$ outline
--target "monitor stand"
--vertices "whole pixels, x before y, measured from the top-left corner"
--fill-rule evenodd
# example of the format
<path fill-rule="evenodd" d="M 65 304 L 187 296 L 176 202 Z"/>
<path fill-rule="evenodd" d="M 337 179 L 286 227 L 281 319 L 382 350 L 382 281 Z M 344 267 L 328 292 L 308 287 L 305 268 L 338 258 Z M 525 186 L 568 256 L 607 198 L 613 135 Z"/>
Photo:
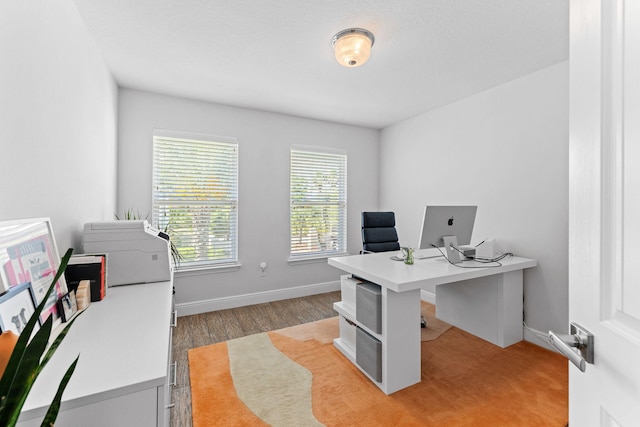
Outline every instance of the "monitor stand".
<path fill-rule="evenodd" d="M 446 236 L 443 237 L 445 253 L 448 260 L 452 263 L 459 263 L 463 261 L 462 254 L 456 249 L 458 248 L 457 237 L 455 236 Z"/>

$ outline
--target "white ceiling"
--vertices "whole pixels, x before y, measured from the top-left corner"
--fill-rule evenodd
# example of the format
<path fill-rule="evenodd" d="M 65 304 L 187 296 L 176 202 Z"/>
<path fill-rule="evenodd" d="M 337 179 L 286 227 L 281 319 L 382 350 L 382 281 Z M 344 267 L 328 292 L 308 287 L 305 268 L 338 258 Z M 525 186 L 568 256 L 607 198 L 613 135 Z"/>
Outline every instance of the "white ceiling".
<path fill-rule="evenodd" d="M 74 0 L 119 86 L 225 104 L 336 122 L 381 128 L 568 59 L 569 0 L 78 0 Z M 345 68 L 336 63 L 330 43 L 332 35 L 349 27 L 363 27 L 374 33 L 375 40 L 370 61 L 358 68 Z"/>

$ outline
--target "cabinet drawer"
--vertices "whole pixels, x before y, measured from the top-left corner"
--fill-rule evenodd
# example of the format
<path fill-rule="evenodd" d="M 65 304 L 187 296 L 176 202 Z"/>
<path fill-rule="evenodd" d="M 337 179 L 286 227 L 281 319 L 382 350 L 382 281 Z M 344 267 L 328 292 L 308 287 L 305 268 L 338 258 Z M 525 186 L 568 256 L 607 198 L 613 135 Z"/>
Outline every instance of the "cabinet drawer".
<path fill-rule="evenodd" d="M 380 286 L 369 282 L 358 283 L 356 287 L 356 319 L 372 331 L 379 334 L 382 333 L 382 321 L 381 306 L 382 294 Z"/>
<path fill-rule="evenodd" d="M 356 328 L 356 363 L 367 373 L 374 379 L 380 383 L 382 380 L 382 346 L 381 342 L 369 334 L 361 328 Z"/>

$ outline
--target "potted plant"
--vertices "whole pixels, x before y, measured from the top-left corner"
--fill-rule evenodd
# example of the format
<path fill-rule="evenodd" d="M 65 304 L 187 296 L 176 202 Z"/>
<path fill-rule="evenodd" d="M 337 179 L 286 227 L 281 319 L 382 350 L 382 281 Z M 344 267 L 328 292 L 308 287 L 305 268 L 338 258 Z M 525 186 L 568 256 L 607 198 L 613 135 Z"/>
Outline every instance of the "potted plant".
<path fill-rule="evenodd" d="M 73 249 L 69 249 L 61 260 L 61 264 L 51 284 L 42 301 L 31 316 L 16 342 L 0 381 L 0 426 L 14 426 L 17 422 L 22 408 L 35 381 L 64 339 L 77 317 L 70 320 L 53 342 L 49 345 L 52 330 L 53 320 L 50 315 L 37 332 L 31 337 L 32 333 L 49 296 L 66 268 Z M 62 395 L 75 369 L 79 355 L 69 367 L 63 377 L 41 425 L 46 426 L 53 426 L 59 412 Z"/>
<path fill-rule="evenodd" d="M 133 209 L 127 209 L 121 219 L 118 214 L 113 214 L 116 220 L 148 220 L 149 214 L 143 217 L 142 216 L 139 211 L 133 211 Z M 169 242 L 171 255 L 174 266 L 178 268 L 182 259 L 182 256 L 179 251 L 174 241 L 169 238 Z M 171 223 L 167 223 L 165 227 L 161 231 L 170 237 L 172 233 L 171 228 Z"/>

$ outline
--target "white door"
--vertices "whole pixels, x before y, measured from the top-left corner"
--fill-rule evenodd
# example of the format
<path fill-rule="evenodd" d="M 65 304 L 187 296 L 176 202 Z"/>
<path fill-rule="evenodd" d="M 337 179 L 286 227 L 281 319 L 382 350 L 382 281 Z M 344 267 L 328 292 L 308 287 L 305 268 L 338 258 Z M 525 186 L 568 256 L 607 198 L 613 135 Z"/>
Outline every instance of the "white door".
<path fill-rule="evenodd" d="M 570 148 L 569 279 L 569 318 L 594 334 L 594 364 L 587 365 L 585 373 L 569 365 L 569 423 L 571 427 L 596 426 L 640 426 L 640 0 L 570 0 Z"/>

